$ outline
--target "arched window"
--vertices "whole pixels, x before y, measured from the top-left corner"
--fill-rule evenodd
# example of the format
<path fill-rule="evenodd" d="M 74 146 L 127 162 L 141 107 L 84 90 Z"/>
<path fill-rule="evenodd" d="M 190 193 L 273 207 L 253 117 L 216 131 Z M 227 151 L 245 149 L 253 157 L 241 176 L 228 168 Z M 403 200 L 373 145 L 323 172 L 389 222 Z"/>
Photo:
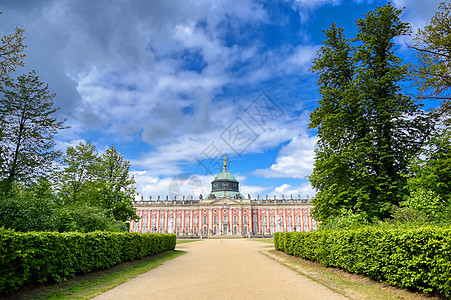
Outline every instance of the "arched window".
<path fill-rule="evenodd" d="M 237 215 L 234 215 L 234 224 L 237 224 Z"/>
<path fill-rule="evenodd" d="M 227 215 L 224 215 L 224 219 L 223 217 L 225 223 L 226 222 L 228 221 Z"/>
<path fill-rule="evenodd" d="M 244 217 L 244 223 L 248 223 L 248 218 L 246 214 Z"/>
<path fill-rule="evenodd" d="M 203 219 L 203 223 L 206 224 L 207 224 L 207 215 L 204 215 Z"/>

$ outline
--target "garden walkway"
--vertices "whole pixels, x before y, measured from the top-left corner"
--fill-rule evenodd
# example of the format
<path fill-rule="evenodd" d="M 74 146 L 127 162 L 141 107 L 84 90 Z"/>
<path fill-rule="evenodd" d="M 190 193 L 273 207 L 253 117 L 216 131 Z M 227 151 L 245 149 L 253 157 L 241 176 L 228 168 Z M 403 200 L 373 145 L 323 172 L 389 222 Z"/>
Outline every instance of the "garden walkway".
<path fill-rule="evenodd" d="M 272 244 L 244 239 L 214 239 L 182 244 L 178 245 L 176 249 L 186 251 L 187 253 L 129 281 L 95 298 L 96 299 L 215 299 L 306 299 L 326 299 L 330 300 L 346 298 L 284 266 L 258 252 L 273 247 Z"/>

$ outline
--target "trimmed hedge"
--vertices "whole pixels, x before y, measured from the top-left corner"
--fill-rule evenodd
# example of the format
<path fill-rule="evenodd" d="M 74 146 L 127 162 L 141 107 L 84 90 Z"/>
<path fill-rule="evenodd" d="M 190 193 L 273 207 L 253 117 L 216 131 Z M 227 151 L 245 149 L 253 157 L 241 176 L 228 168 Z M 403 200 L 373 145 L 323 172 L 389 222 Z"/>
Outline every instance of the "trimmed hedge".
<path fill-rule="evenodd" d="M 25 284 L 40 283 L 51 281 L 61 281 L 71 276 L 109 267 L 122 262 L 138 259 L 161 252 L 174 249 L 176 244 L 176 234 L 165 234 L 101 232 L 80 233 L 76 232 L 65 233 L 49 232 L 17 232 L 9 230 L 0 229 L 0 268 L 2 276 L 0 276 L 0 294 L 4 295 L 13 292 Z"/>
<path fill-rule="evenodd" d="M 279 232 L 275 234 L 274 239 L 275 248 L 291 255 L 318 262 L 325 266 L 340 268 L 348 272 L 361 274 L 382 282 L 395 286 L 417 290 L 426 293 L 431 292 L 439 294 L 451 300 L 451 228 L 426 227 L 406 230 L 365 228 L 356 230 L 302 232 Z"/>

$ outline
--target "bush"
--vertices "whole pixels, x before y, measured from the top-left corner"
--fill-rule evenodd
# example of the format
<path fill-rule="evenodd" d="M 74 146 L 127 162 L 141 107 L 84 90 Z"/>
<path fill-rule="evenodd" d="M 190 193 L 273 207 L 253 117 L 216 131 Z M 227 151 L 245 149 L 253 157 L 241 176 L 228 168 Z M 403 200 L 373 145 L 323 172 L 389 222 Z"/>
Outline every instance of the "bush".
<path fill-rule="evenodd" d="M 370 227 L 354 230 L 335 230 L 300 233 L 279 232 L 274 235 L 274 244 L 276 249 L 290 254 L 321 263 L 326 266 L 341 268 L 346 271 L 364 275 L 376 280 L 400 287 L 417 290 L 425 293 L 432 292 L 440 294 L 447 298 L 451 298 L 451 228 L 425 227 L 405 230 L 393 229 L 379 229 Z"/>
<path fill-rule="evenodd" d="M 157 234 L 102 232 L 79 233 L 75 232 L 66 233 L 48 232 L 31 232 L 23 233 L 0 229 L 0 267 L 3 274 L 0 278 L 0 294 L 4 295 L 12 292 L 27 284 L 57 281 L 61 281 L 71 276 L 109 267 L 124 261 L 133 260 L 175 248 L 176 236 L 172 234 Z"/>

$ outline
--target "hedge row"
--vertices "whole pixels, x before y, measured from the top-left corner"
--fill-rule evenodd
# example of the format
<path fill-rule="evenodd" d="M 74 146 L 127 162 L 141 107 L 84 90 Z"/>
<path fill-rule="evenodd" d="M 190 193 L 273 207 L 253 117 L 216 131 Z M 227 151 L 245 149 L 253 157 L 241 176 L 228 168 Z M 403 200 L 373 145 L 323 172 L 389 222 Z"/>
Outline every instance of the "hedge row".
<path fill-rule="evenodd" d="M 417 290 L 425 293 L 432 292 L 442 295 L 451 300 L 451 228 L 425 227 L 407 230 L 392 230 L 368 228 L 356 230 L 328 231 L 320 231 L 304 233 L 282 232 L 274 234 L 274 247 L 291 255 L 318 262 L 326 266 L 341 268 L 345 271 L 364 275 L 376 280 L 395 286 Z"/>
<path fill-rule="evenodd" d="M 0 294 L 4 295 L 12 292 L 26 284 L 54 281 L 58 282 L 75 275 L 89 272 L 95 270 L 110 267 L 121 262 L 138 259 L 154 254 L 175 248 L 176 236 L 172 234 L 154 234 L 103 232 L 80 233 L 74 232 L 67 233 L 47 232 L 31 232 L 23 233 L 0 229 L 0 268 L 2 276 L 0 276 Z"/>

